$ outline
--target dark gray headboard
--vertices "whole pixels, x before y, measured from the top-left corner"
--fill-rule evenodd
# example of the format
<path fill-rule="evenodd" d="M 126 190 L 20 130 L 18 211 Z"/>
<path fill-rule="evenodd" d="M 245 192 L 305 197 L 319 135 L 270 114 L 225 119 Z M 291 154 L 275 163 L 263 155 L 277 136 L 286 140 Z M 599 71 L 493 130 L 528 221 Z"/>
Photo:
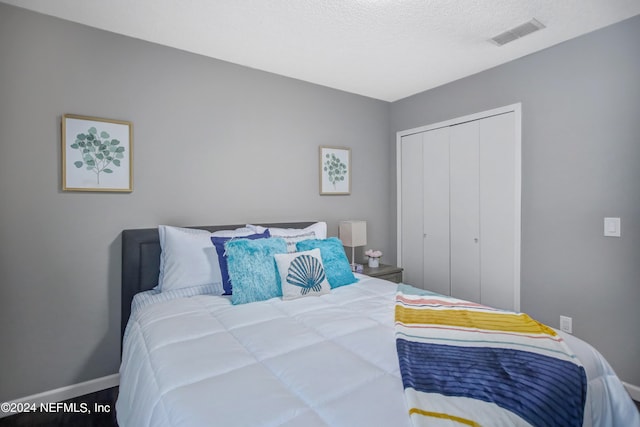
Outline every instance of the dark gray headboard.
<path fill-rule="evenodd" d="M 145 229 L 131 229 L 122 231 L 122 273 L 121 304 L 121 339 L 130 315 L 131 303 L 135 294 L 147 290 L 151 289 L 157 285 L 161 253 L 158 230 L 157 228 L 149 228 Z M 294 228 L 304 228 L 316 222 L 273 223 L 260 225 L 267 227 Z M 241 225 L 199 226 L 188 227 L 213 231 L 238 228 L 245 226 Z"/>

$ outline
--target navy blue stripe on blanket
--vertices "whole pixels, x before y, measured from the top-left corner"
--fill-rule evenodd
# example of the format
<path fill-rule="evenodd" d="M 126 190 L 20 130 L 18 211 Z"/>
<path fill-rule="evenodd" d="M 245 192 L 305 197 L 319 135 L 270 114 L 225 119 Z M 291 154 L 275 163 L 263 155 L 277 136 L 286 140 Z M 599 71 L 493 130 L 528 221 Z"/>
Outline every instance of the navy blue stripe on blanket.
<path fill-rule="evenodd" d="M 404 389 L 411 387 L 418 391 L 453 396 L 467 397 L 493 403 L 516 414 L 534 426 L 548 426 L 581 427 L 586 395 L 586 377 L 583 367 L 570 362 L 530 352 L 502 348 L 480 347 L 464 347 L 414 342 L 400 339 L 396 341 Z"/>

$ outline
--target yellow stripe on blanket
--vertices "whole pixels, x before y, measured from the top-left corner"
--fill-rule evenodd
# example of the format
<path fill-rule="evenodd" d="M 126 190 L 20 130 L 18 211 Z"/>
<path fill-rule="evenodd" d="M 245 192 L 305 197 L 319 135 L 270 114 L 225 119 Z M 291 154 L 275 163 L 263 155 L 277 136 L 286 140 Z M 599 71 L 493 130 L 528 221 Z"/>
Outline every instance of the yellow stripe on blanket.
<path fill-rule="evenodd" d="M 428 411 L 423 410 L 414 407 L 409 410 L 409 415 L 417 414 L 425 416 L 430 417 L 445 419 L 457 422 L 461 424 L 468 425 L 474 427 L 481 427 L 479 423 L 474 422 L 474 421 L 459 417 L 448 414 Z"/>
<path fill-rule="evenodd" d="M 553 336 L 557 335 L 553 329 L 536 321 L 524 313 L 496 312 L 483 312 L 467 310 L 452 310 L 442 309 L 434 310 L 426 308 L 414 309 L 396 305 L 395 311 L 396 321 L 406 325 L 417 324 L 444 325 L 448 326 L 520 333 L 547 334 Z"/>

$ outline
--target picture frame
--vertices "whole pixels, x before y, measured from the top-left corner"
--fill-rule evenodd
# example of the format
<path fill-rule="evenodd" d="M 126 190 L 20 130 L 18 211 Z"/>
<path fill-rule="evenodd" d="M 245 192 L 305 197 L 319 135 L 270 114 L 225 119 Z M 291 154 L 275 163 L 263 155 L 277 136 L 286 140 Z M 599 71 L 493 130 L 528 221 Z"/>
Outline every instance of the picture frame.
<path fill-rule="evenodd" d="M 349 195 L 351 192 L 351 149 L 346 147 L 319 146 L 319 173 L 320 195 Z"/>
<path fill-rule="evenodd" d="M 133 162 L 133 126 L 131 122 L 70 114 L 63 114 L 61 127 L 62 133 L 61 143 L 62 147 L 62 191 L 111 192 L 132 192 Z"/>

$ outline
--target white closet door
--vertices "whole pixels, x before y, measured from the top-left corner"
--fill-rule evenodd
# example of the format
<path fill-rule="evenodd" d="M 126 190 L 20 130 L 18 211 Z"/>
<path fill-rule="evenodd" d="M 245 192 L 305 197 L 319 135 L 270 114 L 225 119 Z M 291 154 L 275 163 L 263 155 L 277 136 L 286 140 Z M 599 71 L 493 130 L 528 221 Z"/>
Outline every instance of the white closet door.
<path fill-rule="evenodd" d="M 424 179 L 423 181 L 424 197 L 423 211 L 424 215 L 424 237 L 423 256 L 424 288 L 445 295 L 450 295 L 450 271 L 449 248 L 450 241 L 449 230 L 449 127 L 445 127 L 424 133 L 423 150 Z"/>
<path fill-rule="evenodd" d="M 481 294 L 480 285 L 480 265 L 479 190 L 478 178 L 479 174 L 479 123 L 478 120 L 450 127 L 450 235 L 451 295 L 455 297 L 480 303 Z"/>
<path fill-rule="evenodd" d="M 515 275 L 520 273 L 515 268 L 515 255 L 519 252 L 514 244 L 516 237 L 516 212 L 516 148 L 514 143 L 515 127 L 514 112 L 482 119 L 479 123 L 480 141 L 480 224 L 482 267 L 480 276 L 482 292 L 481 304 L 509 310 L 516 310 L 514 294 Z"/>
<path fill-rule="evenodd" d="M 402 207 L 401 252 L 403 270 L 403 282 L 420 288 L 424 288 L 423 271 L 423 160 L 423 134 L 419 133 L 402 137 L 401 148 L 402 165 L 401 182 L 402 189 L 401 193 Z"/>

